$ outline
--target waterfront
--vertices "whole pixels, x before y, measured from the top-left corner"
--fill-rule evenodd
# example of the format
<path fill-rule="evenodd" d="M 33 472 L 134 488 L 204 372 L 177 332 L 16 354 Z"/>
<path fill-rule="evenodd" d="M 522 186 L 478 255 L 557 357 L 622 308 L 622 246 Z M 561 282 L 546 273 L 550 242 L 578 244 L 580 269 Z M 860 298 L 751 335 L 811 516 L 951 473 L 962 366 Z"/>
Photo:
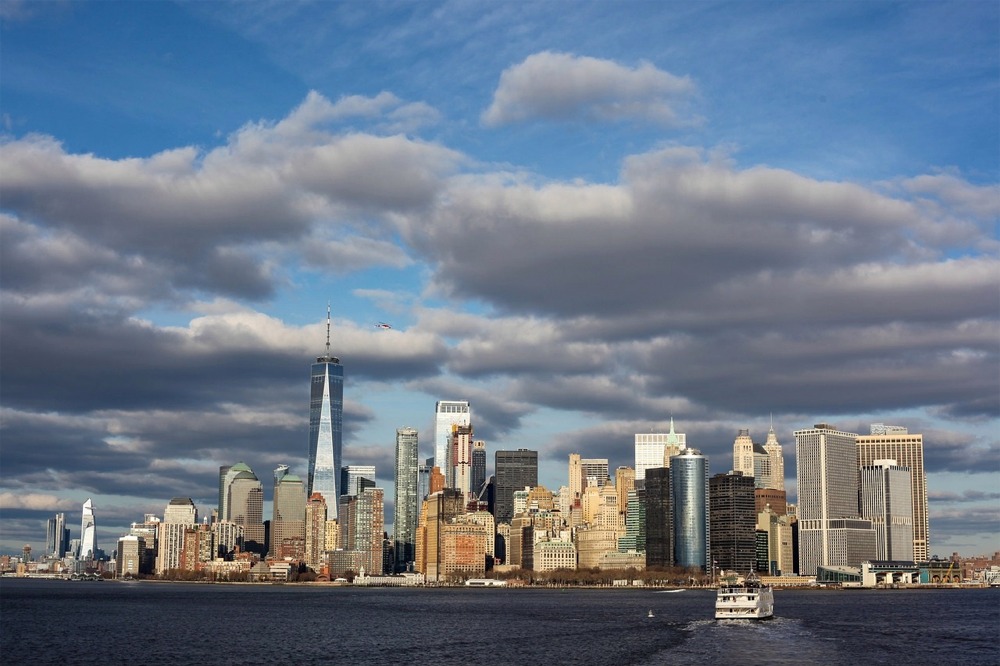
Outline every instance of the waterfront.
<path fill-rule="evenodd" d="M 825 664 L 836 666 L 863 664 L 994 664 L 999 663 L 1000 589 L 836 591 L 778 590 L 775 595 L 775 620 L 763 623 L 718 623 L 711 619 L 715 594 L 709 589 L 667 593 L 652 590 L 430 589 L 226 585 L 4 580 L 0 581 L 0 644 L 4 664 L 255 664 L 370 664 L 404 660 L 409 664 L 636 664 Z"/>

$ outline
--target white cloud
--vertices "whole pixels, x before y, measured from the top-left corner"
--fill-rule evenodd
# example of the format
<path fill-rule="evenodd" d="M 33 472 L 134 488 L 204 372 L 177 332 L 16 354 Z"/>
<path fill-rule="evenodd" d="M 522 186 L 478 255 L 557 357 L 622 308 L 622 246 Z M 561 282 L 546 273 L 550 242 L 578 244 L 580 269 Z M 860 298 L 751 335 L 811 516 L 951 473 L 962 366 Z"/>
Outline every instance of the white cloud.
<path fill-rule="evenodd" d="M 36 493 L 26 493 L 0 492 L 0 509 L 8 510 L 17 509 L 40 511 L 69 511 L 80 510 L 82 504 L 50 494 Z"/>
<path fill-rule="evenodd" d="M 545 51 L 527 57 L 524 61 L 505 70 L 502 74 L 491 105 L 481 116 L 486 125 L 494 126 L 535 119 L 556 120 L 578 118 L 606 121 L 636 120 L 669 126 L 692 121 L 678 113 L 678 105 L 688 100 L 695 92 L 695 86 L 688 77 L 678 77 L 645 62 L 632 69 L 609 60 Z"/>

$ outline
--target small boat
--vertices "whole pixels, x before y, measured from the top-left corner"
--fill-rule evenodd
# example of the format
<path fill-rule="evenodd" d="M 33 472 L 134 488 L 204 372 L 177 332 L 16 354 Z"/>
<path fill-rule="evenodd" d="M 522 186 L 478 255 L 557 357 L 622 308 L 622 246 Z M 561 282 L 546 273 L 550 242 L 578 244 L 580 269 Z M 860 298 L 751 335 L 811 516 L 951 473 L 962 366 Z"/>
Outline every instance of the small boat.
<path fill-rule="evenodd" d="M 651 609 L 649 609 L 647 617 L 649 618 L 653 618 L 654 616 L 653 610 Z"/>
<path fill-rule="evenodd" d="M 773 617 L 773 586 L 763 584 L 752 571 L 741 584 L 734 584 L 724 583 L 717 591 L 715 614 L 716 620 L 729 619 L 748 619 L 752 620 L 769 619 Z"/>

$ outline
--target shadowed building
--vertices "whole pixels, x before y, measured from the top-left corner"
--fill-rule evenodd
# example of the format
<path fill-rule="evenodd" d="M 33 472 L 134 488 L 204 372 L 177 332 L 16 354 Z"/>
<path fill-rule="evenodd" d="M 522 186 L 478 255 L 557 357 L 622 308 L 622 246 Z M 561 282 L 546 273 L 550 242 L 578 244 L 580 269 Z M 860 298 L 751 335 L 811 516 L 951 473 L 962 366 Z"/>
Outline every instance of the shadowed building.
<path fill-rule="evenodd" d="M 407 570 L 408 565 L 414 561 L 414 551 L 420 500 L 418 496 L 418 431 L 410 426 L 396 429 L 395 472 L 395 509 L 393 522 L 394 532 L 393 555 L 395 572 L 403 572 Z"/>
<path fill-rule="evenodd" d="M 496 484 L 495 515 L 497 523 L 505 522 L 510 523 L 514 511 L 513 497 L 514 491 L 537 486 L 538 455 L 536 450 L 519 449 L 515 451 L 496 451 L 495 456 L 495 478 Z"/>
<path fill-rule="evenodd" d="M 645 533 L 646 567 L 670 567 L 674 564 L 673 541 L 673 515 L 670 488 L 670 469 L 666 467 L 646 469 L 644 486 L 645 500 Z"/>
<path fill-rule="evenodd" d="M 734 471 L 727 474 L 716 474 L 709 479 L 709 499 L 711 556 L 716 566 L 723 570 L 736 571 L 744 574 L 754 569 L 755 561 L 755 529 L 756 517 L 754 495 L 754 477 L 749 477 L 738 471 Z"/>

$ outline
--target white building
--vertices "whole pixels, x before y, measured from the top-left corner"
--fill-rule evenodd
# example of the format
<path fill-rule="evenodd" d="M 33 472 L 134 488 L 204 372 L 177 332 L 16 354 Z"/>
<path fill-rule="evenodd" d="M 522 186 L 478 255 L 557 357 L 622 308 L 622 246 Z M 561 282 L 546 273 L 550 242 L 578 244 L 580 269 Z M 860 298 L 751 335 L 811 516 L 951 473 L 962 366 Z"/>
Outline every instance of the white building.
<path fill-rule="evenodd" d="M 876 534 L 877 551 L 875 559 L 879 561 L 913 561 L 913 529 L 911 475 L 909 468 L 897 465 L 895 460 L 877 460 L 871 465 L 861 466 L 859 477 L 859 491 L 861 516 L 872 521 Z"/>

